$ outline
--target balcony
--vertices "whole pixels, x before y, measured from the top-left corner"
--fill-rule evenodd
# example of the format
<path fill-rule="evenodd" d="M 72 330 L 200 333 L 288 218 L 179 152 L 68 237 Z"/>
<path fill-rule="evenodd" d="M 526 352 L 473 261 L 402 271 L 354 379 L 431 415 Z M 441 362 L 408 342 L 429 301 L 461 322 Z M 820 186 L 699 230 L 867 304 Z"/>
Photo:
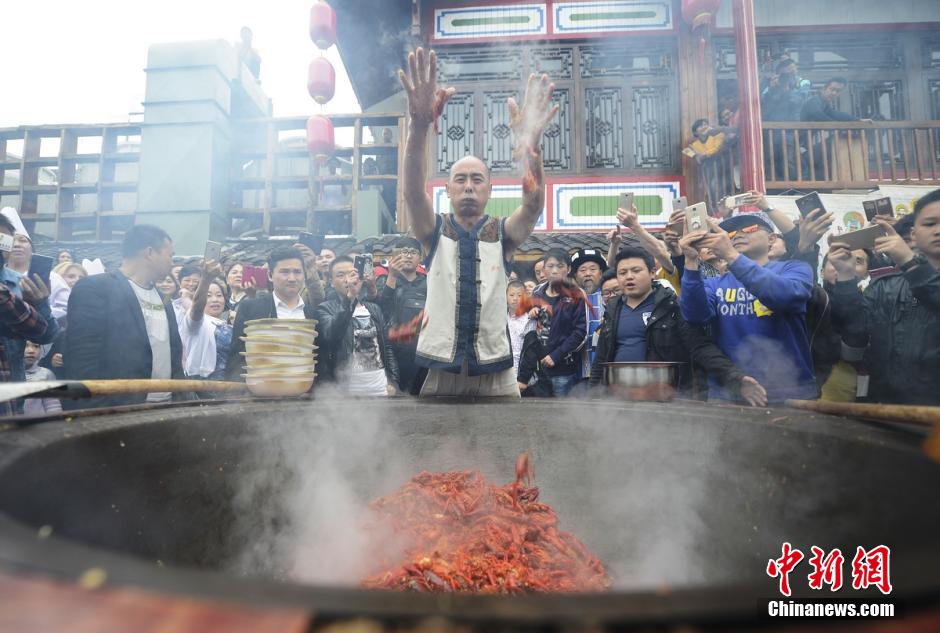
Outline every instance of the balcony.
<path fill-rule="evenodd" d="M 857 122 L 815 123 L 768 122 L 763 124 L 764 165 L 766 186 L 770 190 L 800 189 L 805 190 L 868 189 L 881 184 L 908 184 L 940 186 L 940 121 L 879 121 L 872 123 Z"/>

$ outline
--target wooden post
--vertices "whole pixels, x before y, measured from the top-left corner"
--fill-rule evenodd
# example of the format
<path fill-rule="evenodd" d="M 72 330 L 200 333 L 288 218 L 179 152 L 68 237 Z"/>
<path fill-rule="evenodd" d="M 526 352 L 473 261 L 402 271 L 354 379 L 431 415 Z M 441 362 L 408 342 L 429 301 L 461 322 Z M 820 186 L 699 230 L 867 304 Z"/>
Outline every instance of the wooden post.
<path fill-rule="evenodd" d="M 680 123 L 680 136 L 682 147 L 687 147 L 693 140 L 691 130 L 692 123 L 698 119 L 705 118 L 713 125 L 717 124 L 717 104 L 714 54 L 710 34 L 706 39 L 703 63 L 699 48 L 700 36 L 690 30 L 690 26 L 682 22 L 680 26 L 678 63 L 679 77 Z M 681 195 L 687 195 L 691 203 L 705 200 L 705 191 L 698 178 L 699 172 L 698 162 L 681 154 L 682 174 L 685 180 L 686 190 Z"/>
<path fill-rule="evenodd" d="M 736 60 L 739 95 L 739 130 L 742 189 L 766 192 L 765 183 L 762 145 L 759 82 L 753 0 L 733 0 L 733 13 L 736 48 Z"/>

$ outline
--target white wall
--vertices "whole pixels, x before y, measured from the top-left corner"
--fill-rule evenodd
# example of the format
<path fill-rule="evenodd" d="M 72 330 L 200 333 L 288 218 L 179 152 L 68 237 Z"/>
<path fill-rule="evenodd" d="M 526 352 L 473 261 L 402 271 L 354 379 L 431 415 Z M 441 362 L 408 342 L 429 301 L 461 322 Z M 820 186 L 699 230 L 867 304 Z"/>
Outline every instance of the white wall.
<path fill-rule="evenodd" d="M 940 22 L 940 1 L 936 0 L 754 0 L 756 27 L 861 24 Z M 716 21 L 718 28 L 728 28 L 732 26 L 732 0 L 723 0 Z"/>

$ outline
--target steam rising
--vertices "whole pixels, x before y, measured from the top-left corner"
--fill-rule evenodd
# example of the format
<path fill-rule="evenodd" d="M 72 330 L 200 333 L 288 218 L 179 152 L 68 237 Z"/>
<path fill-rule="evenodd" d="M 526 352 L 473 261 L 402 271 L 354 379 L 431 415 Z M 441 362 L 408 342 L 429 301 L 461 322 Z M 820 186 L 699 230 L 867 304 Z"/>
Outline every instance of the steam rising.
<path fill-rule="evenodd" d="M 321 391 L 297 424 L 271 419 L 248 461 L 254 465 L 239 483 L 235 503 L 244 545 L 234 567 L 241 573 L 270 575 L 307 583 L 355 586 L 370 572 L 374 573 L 379 559 L 398 560 L 403 546 L 391 537 L 363 530 L 369 501 L 393 491 L 423 470 L 480 469 L 492 482 L 511 482 L 515 458 L 522 450 L 531 450 L 542 500 L 558 510 L 561 529 L 573 532 L 606 565 L 616 589 L 654 588 L 707 580 L 703 547 L 708 530 L 700 510 L 708 504 L 705 472 L 694 473 L 695 464 L 716 462 L 720 436 L 703 427 L 700 435 L 686 423 L 634 424 L 640 420 L 618 407 L 592 409 L 610 415 L 609 419 L 587 419 L 577 402 L 530 406 L 479 403 L 451 405 L 409 402 L 328 400 Z M 675 442 L 676 432 L 685 434 L 681 447 L 695 446 L 693 459 L 677 451 L 675 468 L 663 467 L 664 448 Z M 533 417 L 523 422 L 513 418 L 528 409 Z M 618 436 L 622 439 L 613 445 L 609 438 Z"/>

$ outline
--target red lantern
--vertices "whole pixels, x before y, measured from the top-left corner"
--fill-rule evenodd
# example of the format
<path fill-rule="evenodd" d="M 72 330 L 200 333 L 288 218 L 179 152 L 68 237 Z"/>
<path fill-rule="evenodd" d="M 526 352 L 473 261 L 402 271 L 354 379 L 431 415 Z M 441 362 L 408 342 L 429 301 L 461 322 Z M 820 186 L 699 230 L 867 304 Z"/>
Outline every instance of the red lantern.
<path fill-rule="evenodd" d="M 683 18 L 690 26 L 692 31 L 701 30 L 699 45 L 699 51 L 700 63 L 705 64 L 705 56 L 706 36 L 707 30 L 712 24 L 715 16 L 720 6 L 720 0 L 683 0 L 682 5 L 682 14 Z"/>
<path fill-rule="evenodd" d="M 320 0 L 311 7 L 309 29 L 311 39 L 319 49 L 326 50 L 336 42 L 336 15 L 334 10 L 325 0 Z"/>
<path fill-rule="evenodd" d="M 683 0 L 682 5 L 682 14 L 683 18 L 691 27 L 694 30 L 702 26 L 707 26 L 712 24 L 715 15 L 719 9 L 720 5 L 720 0 Z"/>
<path fill-rule="evenodd" d="M 321 115 L 313 115 L 308 119 L 306 127 L 307 131 L 307 148 L 314 159 L 321 163 L 325 163 L 333 153 L 335 149 L 334 127 L 330 119 Z"/>
<path fill-rule="evenodd" d="M 308 92 L 313 99 L 319 104 L 323 105 L 333 98 L 335 91 L 335 70 L 329 61 L 325 58 L 320 57 L 311 61 L 308 68 L 308 77 L 307 84 Z"/>

